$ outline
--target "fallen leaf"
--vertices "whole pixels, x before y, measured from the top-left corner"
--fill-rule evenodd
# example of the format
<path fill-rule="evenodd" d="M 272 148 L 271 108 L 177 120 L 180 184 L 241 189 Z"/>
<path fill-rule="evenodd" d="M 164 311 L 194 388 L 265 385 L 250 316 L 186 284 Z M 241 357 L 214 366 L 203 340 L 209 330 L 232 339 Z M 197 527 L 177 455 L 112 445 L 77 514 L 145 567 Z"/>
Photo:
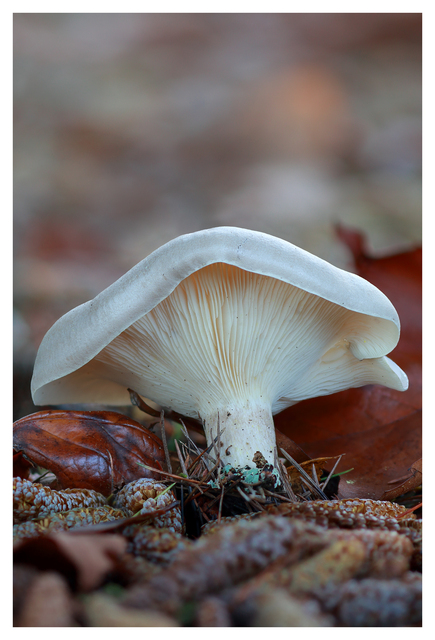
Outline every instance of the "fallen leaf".
<path fill-rule="evenodd" d="M 24 479 L 28 478 L 29 471 L 33 465 L 24 457 L 23 451 L 16 452 L 18 453 L 13 452 L 13 477 L 19 477 Z"/>
<path fill-rule="evenodd" d="M 357 497 L 380 499 L 390 487 L 388 482 L 406 475 L 413 462 L 421 456 L 421 322 L 422 314 L 421 291 L 421 249 L 378 259 L 368 257 L 364 249 L 364 241 L 360 234 L 339 228 L 339 235 L 353 252 L 358 273 L 371 282 L 387 295 L 397 309 L 402 325 L 400 341 L 390 356 L 409 376 L 409 388 L 405 393 L 374 385 L 344 391 L 337 394 L 306 400 L 286 410 L 275 417 L 275 426 L 289 437 L 297 442 L 311 457 L 334 456 L 345 452 L 345 468 L 354 469 L 340 480 L 338 498 Z"/>
<path fill-rule="evenodd" d="M 125 551 L 128 542 L 123 536 L 112 534 L 96 535 L 61 533 L 58 533 L 28 540 L 17 544 L 14 549 L 14 564 L 24 564 L 33 566 L 43 571 L 56 571 L 65 577 L 72 588 L 82 591 L 88 591 L 96 588 L 101 585 L 106 575 L 115 568 L 119 559 Z"/>
<path fill-rule="evenodd" d="M 54 410 L 37 412 L 21 419 L 13 424 L 14 450 L 23 452 L 33 463 L 53 472 L 56 476 L 58 489 L 77 488 L 93 489 L 106 496 L 110 495 L 115 488 L 142 477 L 155 478 L 155 474 L 139 465 L 141 464 L 160 468 L 165 459 L 162 441 L 138 423 L 123 415 L 111 411 L 99 412 L 64 411 Z"/>
<path fill-rule="evenodd" d="M 13 626 L 20 626 L 19 618 L 31 586 L 39 574 L 38 570 L 34 567 L 24 564 L 16 564 L 13 568 Z"/>
<path fill-rule="evenodd" d="M 407 476 L 400 478 L 395 481 L 390 481 L 390 484 L 396 484 L 396 486 L 384 492 L 382 499 L 385 500 L 392 500 L 397 497 L 415 489 L 422 484 L 422 459 L 415 462 L 410 468 Z"/>
<path fill-rule="evenodd" d="M 305 462 L 311 458 L 307 455 L 299 445 L 277 429 L 275 429 L 276 443 L 278 450 L 281 448 L 285 450 L 289 454 L 299 463 Z"/>
<path fill-rule="evenodd" d="M 28 591 L 21 611 L 14 622 L 14 626 L 23 627 L 66 627 L 77 626 L 74 617 L 74 604 L 72 599 L 72 595 L 64 578 L 57 573 L 51 572 L 44 572 L 36 577 Z"/>

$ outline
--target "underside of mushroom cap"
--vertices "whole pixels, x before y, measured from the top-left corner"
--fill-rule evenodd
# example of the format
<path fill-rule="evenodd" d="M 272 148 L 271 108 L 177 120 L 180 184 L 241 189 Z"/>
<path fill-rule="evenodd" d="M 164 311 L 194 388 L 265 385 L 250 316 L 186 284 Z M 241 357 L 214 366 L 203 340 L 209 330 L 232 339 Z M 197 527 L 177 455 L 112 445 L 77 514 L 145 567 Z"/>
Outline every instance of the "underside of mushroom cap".
<path fill-rule="evenodd" d="M 63 316 L 45 336 L 37 356 L 32 384 L 32 395 L 36 404 L 86 403 L 125 404 L 129 402 L 127 386 L 166 407 L 197 417 L 205 414 L 207 407 L 247 392 L 261 395 L 271 406 L 274 413 L 303 399 L 369 383 L 377 383 L 404 390 L 407 384 L 406 375 L 385 356 L 397 345 L 400 329 L 398 316 L 390 301 L 374 286 L 355 275 L 341 270 L 282 240 L 257 232 L 229 227 L 221 227 L 179 237 L 156 251 L 94 299 Z"/>

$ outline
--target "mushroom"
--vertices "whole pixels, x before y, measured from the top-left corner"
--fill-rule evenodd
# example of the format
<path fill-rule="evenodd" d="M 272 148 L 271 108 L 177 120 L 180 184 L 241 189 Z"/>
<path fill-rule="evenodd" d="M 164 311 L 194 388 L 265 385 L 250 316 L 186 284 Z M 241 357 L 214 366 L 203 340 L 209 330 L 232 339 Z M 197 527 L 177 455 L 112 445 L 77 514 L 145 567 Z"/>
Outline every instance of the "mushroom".
<path fill-rule="evenodd" d="M 272 465 L 276 447 L 273 415 L 302 400 L 369 384 L 380 384 L 403 392 L 409 386 L 406 374 L 386 356 L 397 344 L 400 333 L 399 316 L 388 298 L 374 286 L 358 276 L 338 268 L 284 240 L 259 232 L 233 227 L 218 227 L 180 236 L 156 250 L 92 300 L 70 311 L 56 322 L 42 340 L 36 359 L 31 386 L 33 399 L 36 405 L 82 403 L 129 404 L 128 388 L 166 408 L 202 421 L 208 445 L 220 430 L 221 459 L 235 468 L 254 467 L 253 456 L 258 452 Z"/>

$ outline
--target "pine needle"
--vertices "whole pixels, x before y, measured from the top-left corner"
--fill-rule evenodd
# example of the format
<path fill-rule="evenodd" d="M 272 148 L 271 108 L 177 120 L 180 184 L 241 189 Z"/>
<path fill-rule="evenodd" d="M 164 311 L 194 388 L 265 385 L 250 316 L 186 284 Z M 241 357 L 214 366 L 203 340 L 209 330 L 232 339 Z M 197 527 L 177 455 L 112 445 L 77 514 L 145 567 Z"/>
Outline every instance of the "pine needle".
<path fill-rule="evenodd" d="M 305 480 L 307 485 L 312 489 L 324 500 L 328 499 L 322 490 L 314 483 L 312 479 L 296 461 L 287 453 L 284 449 L 280 448 L 281 452 L 286 458 L 299 472 L 301 476 L 301 480 Z"/>

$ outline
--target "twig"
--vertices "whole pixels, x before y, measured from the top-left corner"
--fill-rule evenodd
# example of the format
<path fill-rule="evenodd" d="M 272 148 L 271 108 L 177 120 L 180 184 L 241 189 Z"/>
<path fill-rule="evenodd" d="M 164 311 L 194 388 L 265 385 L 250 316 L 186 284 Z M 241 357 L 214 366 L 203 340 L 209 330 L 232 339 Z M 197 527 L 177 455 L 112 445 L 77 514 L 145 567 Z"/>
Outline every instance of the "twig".
<path fill-rule="evenodd" d="M 218 413 L 217 432 L 217 436 L 213 440 L 213 431 L 211 428 L 210 433 L 212 440 L 212 445 L 216 455 L 216 461 L 218 462 L 219 466 L 223 466 L 223 464 L 221 460 L 220 452 L 221 444 L 220 436 L 221 436 L 220 426 L 219 411 Z"/>
<path fill-rule="evenodd" d="M 294 502 L 298 502 L 290 484 L 285 466 L 278 456 L 278 450 L 275 445 L 274 452 L 274 460 L 275 468 L 277 469 L 282 486 L 287 496 L 289 501 Z"/>
<path fill-rule="evenodd" d="M 167 444 L 165 428 L 164 423 L 164 410 L 162 410 L 160 414 L 160 421 L 161 437 L 163 444 L 165 455 L 167 467 L 169 473 L 172 473 L 172 466 L 171 464 L 169 452 Z"/>
<path fill-rule="evenodd" d="M 179 442 L 183 447 L 187 449 L 188 453 L 189 463 L 186 473 L 187 474 L 194 471 L 194 466 L 204 453 L 204 451 L 201 453 L 199 449 L 195 443 L 190 437 L 188 433 L 187 429 L 182 420 L 180 420 L 181 425 L 183 434 L 187 438 L 187 443 Z M 193 461 L 191 461 L 191 454 L 190 445 L 193 449 L 193 453 L 197 454 Z M 207 469 L 208 468 L 206 463 L 204 463 Z"/>
<path fill-rule="evenodd" d="M 203 478 L 202 481 L 203 484 L 207 484 L 209 480 L 210 480 L 217 469 L 218 468 L 218 464 L 217 461 L 214 465 Z"/>
<path fill-rule="evenodd" d="M 320 489 L 324 490 L 333 474 L 338 465 L 341 460 L 341 459 L 343 456 L 343 454 L 338 457 L 338 458 L 331 471 L 324 482 L 320 485 Z"/>
<path fill-rule="evenodd" d="M 422 502 L 420 502 L 420 503 L 409 509 L 398 516 L 397 515 L 397 519 L 401 519 L 407 516 L 419 508 L 422 507 Z"/>
<path fill-rule="evenodd" d="M 277 469 L 281 484 L 289 498 L 294 495 L 287 474 L 285 470 L 285 466 L 279 458 L 278 455 L 278 450 L 276 445 L 274 451 L 274 464 L 276 469 Z"/>
<path fill-rule="evenodd" d="M 189 475 L 186 468 L 184 460 L 182 456 L 180 448 L 176 439 L 174 439 L 174 442 L 179 461 L 183 472 L 186 476 L 188 479 Z"/>
<path fill-rule="evenodd" d="M 184 478 L 180 476 L 158 469 L 152 467 L 148 465 L 141 463 L 137 463 L 141 466 L 146 469 L 177 480 L 180 482 L 184 481 L 188 483 L 192 483 L 196 485 L 202 485 L 206 484 L 205 482 L 192 479 L 193 478 Z"/>
<path fill-rule="evenodd" d="M 302 475 L 300 478 L 300 480 L 310 491 L 311 494 L 315 486 L 312 482 L 307 481 Z"/>
<path fill-rule="evenodd" d="M 274 451 L 274 467 L 278 470 L 278 474 L 282 480 L 281 476 L 279 463 L 278 450 L 276 445 L 275 444 Z"/>
<path fill-rule="evenodd" d="M 194 450 L 196 450 L 196 453 L 199 454 L 199 449 L 195 443 L 191 438 L 189 435 L 187 428 L 182 419 L 180 419 L 180 422 L 182 429 L 183 434 L 191 445 L 192 445 Z"/>
<path fill-rule="evenodd" d="M 265 510 L 261 505 L 258 496 L 256 498 L 251 500 L 251 504 L 256 507 L 259 511 L 264 512 Z"/>
<path fill-rule="evenodd" d="M 222 488 L 225 494 L 229 493 L 232 489 L 236 487 L 236 485 L 240 483 L 240 479 L 238 479 L 226 485 L 222 485 Z M 217 501 L 221 499 L 220 495 L 216 496 L 213 496 L 213 499 L 207 506 L 208 511 Z M 206 492 L 203 494 L 206 495 Z"/>
<path fill-rule="evenodd" d="M 127 389 L 130 395 L 130 400 L 133 405 L 136 406 L 145 413 L 154 417 L 159 417 L 160 413 L 159 411 L 149 406 L 142 398 L 138 393 L 128 387 Z M 201 426 L 192 418 L 185 416 L 184 417 L 174 411 L 168 411 L 167 414 L 167 418 L 175 421 L 180 423 L 183 418 L 191 429 L 199 433 L 203 434 L 203 430 Z M 146 429 L 148 427 L 143 427 Z"/>
<path fill-rule="evenodd" d="M 314 462 L 313 464 L 312 462 L 312 478 L 315 485 L 319 488 L 321 488 L 320 487 L 315 466 Z"/>
<path fill-rule="evenodd" d="M 322 499 L 327 500 L 327 497 L 320 488 L 316 486 L 313 481 L 310 477 L 304 470 L 285 450 L 281 448 L 281 451 L 287 459 L 299 472 L 301 476 L 301 479 L 305 478 L 309 486 L 314 489 L 314 490 Z"/>
<path fill-rule="evenodd" d="M 197 505 L 201 515 L 207 522 L 210 522 L 210 519 L 202 509 Z M 195 503 L 196 505 L 196 502 Z"/>
<path fill-rule="evenodd" d="M 131 403 L 145 413 L 153 417 L 159 417 L 160 413 L 159 411 L 153 408 L 146 404 L 139 394 L 132 389 L 128 388 L 127 390 L 130 395 L 130 399 Z"/>
<path fill-rule="evenodd" d="M 133 524 L 146 523 L 156 518 L 179 505 L 179 501 L 175 501 L 170 504 L 157 510 L 142 514 L 137 513 L 133 516 L 118 519 L 115 521 L 104 522 L 92 525 L 84 525 L 71 528 L 69 531 L 72 535 L 79 534 L 84 532 L 94 534 L 121 529 L 128 525 Z"/>
<path fill-rule="evenodd" d="M 183 472 L 188 479 L 188 474 L 186 468 L 185 463 L 180 450 L 178 443 L 176 439 L 174 439 L 174 442 L 177 453 L 181 468 Z M 182 525 L 184 531 L 184 485 L 183 481 L 180 482 L 181 488 L 181 493 L 180 491 L 181 501 L 181 506 L 180 504 L 181 509 Z M 192 488 L 188 485 L 188 489 L 189 495 L 192 491 Z"/>
<path fill-rule="evenodd" d="M 189 471 L 191 472 L 194 466 L 199 460 L 201 458 L 207 456 L 213 447 L 216 439 L 196 457 L 193 461 L 189 467 Z M 209 468 L 206 463 L 207 469 L 209 469 Z"/>
<path fill-rule="evenodd" d="M 220 467 L 224 465 L 223 464 L 221 460 L 221 442 L 220 421 L 220 417 L 219 412 L 218 410 L 217 419 L 217 442 L 215 448 L 215 450 L 217 454 L 217 461 L 219 462 L 218 473 L 218 480 L 220 475 L 219 473 Z"/>
<path fill-rule="evenodd" d="M 223 484 L 222 486 L 219 504 L 218 516 L 217 520 L 218 524 L 220 524 L 222 515 L 223 500 L 225 491 L 225 488 Z"/>
<path fill-rule="evenodd" d="M 251 502 L 251 498 L 244 492 L 242 490 L 239 486 L 236 486 L 236 488 L 239 493 L 248 503 Z"/>
<path fill-rule="evenodd" d="M 293 503 L 294 502 L 298 500 L 292 500 L 283 496 L 283 495 L 269 491 L 270 490 L 265 490 L 265 494 L 272 497 L 276 498 L 282 501 Z"/>
<path fill-rule="evenodd" d="M 216 463 L 213 468 L 209 471 L 203 479 L 201 483 L 198 483 L 198 485 L 201 484 L 202 486 L 207 485 L 208 481 L 212 476 L 215 471 L 216 471 L 218 463 Z M 186 505 L 187 504 L 191 501 L 196 499 L 198 491 L 200 494 L 204 494 L 207 490 L 206 488 L 204 492 L 201 488 L 201 486 L 196 486 L 195 488 L 197 492 L 197 493 L 193 492 L 191 494 L 186 501 Z M 207 488 L 211 488 L 208 485 Z"/>
<path fill-rule="evenodd" d="M 288 478 L 284 463 L 278 459 L 280 467 L 279 466 L 281 481 L 284 489 L 288 498 L 292 502 L 297 502 L 297 498 L 293 491 L 291 484 Z"/>
<path fill-rule="evenodd" d="M 181 501 L 183 523 L 184 521 L 184 509 L 185 505 L 192 501 L 195 507 L 202 516 L 206 519 L 208 519 L 204 512 L 199 506 L 194 495 L 193 495 L 195 490 L 190 486 L 186 487 L 188 488 L 189 496 L 185 502 L 184 499 L 183 482 L 181 482 L 181 489 L 182 503 Z M 178 456 L 183 472 L 190 481 L 189 475 L 178 444 L 177 440 L 174 441 Z M 196 487 L 202 495 L 204 492 L 198 487 Z"/>

